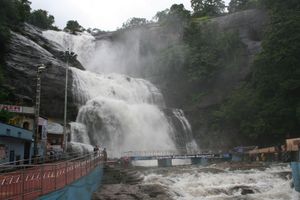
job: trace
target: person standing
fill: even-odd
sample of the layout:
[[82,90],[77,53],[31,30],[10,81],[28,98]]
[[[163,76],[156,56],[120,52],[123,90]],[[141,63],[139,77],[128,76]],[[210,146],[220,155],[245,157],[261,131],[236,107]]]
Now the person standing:
[[105,163],[107,160],[107,155],[106,148],[104,148],[103,151],[103,157]]

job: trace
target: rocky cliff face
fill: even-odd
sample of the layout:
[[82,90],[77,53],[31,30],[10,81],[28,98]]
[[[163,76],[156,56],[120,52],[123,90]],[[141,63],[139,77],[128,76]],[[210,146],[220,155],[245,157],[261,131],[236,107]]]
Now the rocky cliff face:
[[203,93],[203,95],[197,105],[192,107],[183,100],[183,105],[187,115],[193,127],[194,134],[197,138],[197,140],[202,148],[219,149],[230,147],[244,143],[243,138],[240,138],[235,130],[223,130],[219,132],[214,131],[209,127],[212,122],[211,113],[225,100],[228,95],[244,81],[251,72],[251,65],[255,57],[261,51],[261,42],[268,19],[266,11],[262,10],[248,10],[213,19],[212,22],[216,24],[222,30],[237,30],[241,41],[244,45],[244,50],[241,59],[240,65],[234,69],[228,68],[226,65],[222,66],[222,70],[211,81],[197,85],[189,85],[190,89],[183,95],[187,97],[189,92],[197,91]]
[[[34,106],[35,99],[35,95],[37,67],[42,64],[46,65],[47,69],[41,75],[42,86],[41,95],[41,115],[56,119],[63,119],[64,101],[65,75],[65,68],[66,64],[64,60],[63,52],[59,51],[57,47],[42,36],[42,32],[37,28],[27,24],[25,24],[24,30],[19,33],[12,32],[12,37],[10,42],[10,46],[8,54],[6,58],[6,65],[4,69],[5,81],[4,85],[10,89],[15,96],[16,99],[30,106]],[[69,118],[74,120],[77,114],[77,110],[75,106],[72,102],[72,92],[71,88],[72,84],[72,74],[70,73],[69,79],[68,96],[70,104],[69,105]],[[83,68],[79,62],[75,61],[72,66],[82,69]]]

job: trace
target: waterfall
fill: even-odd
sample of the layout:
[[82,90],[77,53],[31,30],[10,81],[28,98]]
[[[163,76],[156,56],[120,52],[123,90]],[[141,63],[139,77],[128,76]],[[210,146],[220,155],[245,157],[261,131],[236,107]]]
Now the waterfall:
[[[72,141],[86,144],[97,145],[108,150],[110,156],[120,156],[122,152],[131,151],[175,151],[182,147],[189,152],[198,147],[195,145],[191,145],[193,142],[191,126],[180,109],[173,109],[169,114],[165,113],[167,109],[161,92],[153,84],[146,80],[113,73],[109,74],[96,73],[88,71],[84,71],[71,67],[73,82],[73,98],[79,109],[76,122],[71,123]],[[45,31],[44,36],[55,43],[62,51],[66,50],[64,46],[68,47],[77,54],[79,59],[86,68],[89,69],[88,63],[89,57],[98,56],[94,53],[100,51],[96,50],[93,37],[89,35],[83,34],[75,36],[60,32],[50,31]],[[95,63],[93,63],[93,68],[95,67]]]
[[92,144],[107,148],[111,155],[120,156],[123,151],[129,151],[177,150],[172,139],[172,128],[163,112],[159,107],[164,106],[163,96],[156,87],[149,82],[142,79],[136,79],[121,75],[115,74],[97,74],[87,71],[82,71],[75,68],[71,68],[73,76],[73,93],[76,100],[81,105],[76,122],[84,124],[87,130],[86,133]]
[[89,34],[87,33],[78,33],[78,35],[73,35],[62,31],[58,31],[48,30],[47,31],[43,31],[43,36],[54,43],[57,48],[63,51],[65,51],[69,50],[74,52],[78,55],[78,59],[84,67],[89,61],[93,57],[93,53],[95,50],[95,41],[94,43],[95,38]]

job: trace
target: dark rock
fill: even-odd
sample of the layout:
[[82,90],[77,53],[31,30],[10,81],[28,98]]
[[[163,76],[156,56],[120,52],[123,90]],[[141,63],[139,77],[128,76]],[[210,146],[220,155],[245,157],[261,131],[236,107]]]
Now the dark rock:
[[[4,84],[9,86],[13,93],[21,100],[27,102],[31,100],[31,102],[27,103],[27,106],[34,106],[36,82],[37,67],[43,64],[48,68],[42,73],[41,78],[42,85],[41,92],[41,115],[47,117],[57,119],[63,119],[64,103],[65,73],[65,68],[66,64],[61,57],[57,56],[62,53],[50,42],[42,36],[41,30],[30,25],[25,25],[24,31],[17,33],[12,32],[12,36],[8,53],[5,60],[6,64],[3,71],[5,78]],[[77,107],[72,98],[72,74],[69,70],[68,93],[68,120],[75,120],[77,113]],[[76,66],[71,65],[71,66],[83,69],[82,65],[77,61]]]
[[242,186],[236,186],[230,189],[231,193],[235,193],[236,191],[240,191],[241,193],[241,195],[253,194],[257,192],[258,192],[257,189],[249,187],[250,186],[246,186],[240,185]]

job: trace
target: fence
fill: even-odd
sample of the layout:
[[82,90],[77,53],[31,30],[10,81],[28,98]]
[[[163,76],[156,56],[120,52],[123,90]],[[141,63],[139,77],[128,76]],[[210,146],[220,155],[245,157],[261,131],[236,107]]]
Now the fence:
[[1,172],[6,171],[5,173],[0,173],[0,200],[30,200],[57,190],[62,188],[71,183],[90,173],[96,167],[102,162],[103,158],[100,153],[92,153],[94,154],[89,154],[72,159],[60,162],[48,164],[34,165],[18,165],[20,166],[1,165],[0,168]]

